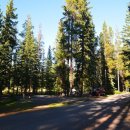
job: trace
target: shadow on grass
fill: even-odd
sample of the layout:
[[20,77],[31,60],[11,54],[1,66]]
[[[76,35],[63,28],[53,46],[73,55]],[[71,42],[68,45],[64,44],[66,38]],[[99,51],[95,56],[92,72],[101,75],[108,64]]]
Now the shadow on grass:
[[32,100],[19,100],[11,98],[9,99],[5,99],[1,101],[0,102],[0,113],[13,112],[24,110],[31,108],[34,106],[31,101]]
[[33,97],[29,99],[29,98],[24,99],[20,98],[12,97],[14,98],[6,98],[1,100],[0,103],[0,114],[4,113],[8,115],[8,113],[15,112],[22,112],[22,111],[31,109],[33,110],[45,108],[55,108],[59,107],[66,106],[79,103],[87,101],[86,99],[84,100],[79,99],[81,98],[68,98],[54,97],[50,97],[46,96],[44,97]]

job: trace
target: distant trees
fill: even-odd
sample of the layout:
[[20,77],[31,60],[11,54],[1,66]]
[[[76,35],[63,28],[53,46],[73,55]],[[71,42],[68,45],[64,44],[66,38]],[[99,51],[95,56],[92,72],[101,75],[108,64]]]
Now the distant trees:
[[44,50],[42,46],[42,42],[40,37],[41,33],[36,41],[34,37],[33,30],[33,28],[30,17],[28,17],[24,25],[24,30],[21,34],[22,38],[22,41],[17,39],[17,29],[16,27],[18,22],[17,21],[17,14],[15,14],[16,9],[13,6],[13,0],[9,0],[9,2],[6,8],[6,14],[4,17],[1,10],[0,11],[0,95],[2,95],[2,90],[7,87],[8,87],[8,94],[11,90],[14,94],[16,90],[17,95],[20,89],[22,93],[23,92],[27,92],[33,90],[33,93],[36,93],[38,88],[42,86],[43,88],[43,85],[42,85],[45,81],[45,65]]
[[82,95],[87,92],[93,91],[97,88],[104,88],[107,94],[113,94],[115,89],[122,91],[126,88],[130,88],[130,29],[130,6],[128,6],[125,23],[122,33],[122,38],[119,32],[116,32],[115,38],[112,28],[110,27],[104,22],[102,30],[99,36],[95,36],[95,29],[90,11],[89,4],[88,0],[66,0],[66,4],[63,8],[63,16],[60,20],[56,40],[56,47],[52,50],[50,45],[48,49],[47,57],[45,57],[44,43],[42,39],[42,35],[41,26],[39,29],[38,36],[39,37],[35,38],[34,33],[32,22],[29,15],[23,26],[23,32],[18,35],[17,26],[18,21],[17,18],[17,14],[15,14],[16,9],[13,4],[13,0],[9,0],[9,3],[7,4],[5,17],[0,9],[0,97],[2,94],[3,90],[8,89],[8,94],[13,93],[13,94],[24,93],[31,93],[36,94],[40,91],[41,93],[45,92],[47,94],[59,94],[63,93],[67,96],[71,95],[73,90],[77,89],[77,95],[83,96]]

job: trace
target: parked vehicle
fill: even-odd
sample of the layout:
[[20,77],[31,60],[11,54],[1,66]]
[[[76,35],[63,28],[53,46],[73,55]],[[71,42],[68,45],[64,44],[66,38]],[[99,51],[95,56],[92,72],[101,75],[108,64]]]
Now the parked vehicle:
[[105,96],[105,89],[100,87],[101,88],[94,88],[93,91],[92,91],[89,93],[93,96]]

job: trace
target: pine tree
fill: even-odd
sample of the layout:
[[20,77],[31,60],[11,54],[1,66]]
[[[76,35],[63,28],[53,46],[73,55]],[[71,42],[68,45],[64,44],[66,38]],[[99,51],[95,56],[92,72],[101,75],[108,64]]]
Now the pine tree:
[[105,88],[107,94],[108,93],[113,93],[115,73],[114,73],[115,71],[114,70],[116,66],[115,67],[114,54],[114,47],[112,39],[113,38],[112,29],[107,27],[106,23],[103,24],[103,29],[101,34],[100,35],[101,54],[101,73],[102,81],[101,86]]
[[55,58],[56,62],[55,67],[56,74],[55,89],[59,91],[60,92],[62,92],[63,91],[66,97],[67,96],[69,95],[69,87],[70,89],[69,82],[69,66],[66,64],[70,61],[68,61],[68,57],[69,57],[67,53],[68,51],[68,47],[65,46],[66,42],[66,40],[64,32],[63,25],[62,21],[60,21],[57,35],[56,43]]
[[38,81],[35,81],[36,77],[35,73],[37,70],[37,46],[36,46],[32,28],[31,18],[29,17],[28,17],[24,27],[25,29],[25,34],[22,36],[24,36],[23,43],[21,45],[19,52],[21,63],[20,62],[21,66],[21,78],[22,84],[25,90],[23,91],[27,92],[27,89],[31,90],[32,87],[33,89],[34,94],[36,91],[37,84],[36,82]]
[[45,66],[46,68],[45,61],[45,52],[43,48],[42,52],[42,56],[40,70],[40,81],[41,93],[43,93],[43,88],[47,87],[46,86],[46,71]]
[[126,15],[125,24],[123,28],[123,33],[122,31],[123,35],[122,37],[124,45],[123,48],[123,55],[124,55],[123,59],[125,66],[124,74],[125,76],[125,86],[128,88],[130,88],[130,3],[129,3]]
[[122,58],[123,60],[122,46],[122,41],[120,35],[121,34],[117,31],[115,35],[116,36],[115,39],[115,51],[114,49],[115,53],[115,61],[117,74],[115,75],[117,75],[115,81],[116,79],[116,85],[117,83],[116,87],[118,90],[119,91],[123,91],[124,89],[124,85],[123,81],[124,83],[123,79],[124,77],[123,76],[124,64]]
[[[64,13],[63,13],[65,17],[62,20],[64,28],[63,33],[64,31],[65,37],[64,43],[65,48],[66,46],[65,51],[66,49],[69,55],[68,58],[66,55],[66,60],[70,61],[70,63],[68,63],[70,66],[70,73],[71,77],[75,74],[75,85],[82,95],[83,94],[83,90],[84,86],[86,88],[94,86],[93,79],[95,82],[95,69],[94,71],[95,65],[95,39],[94,32],[95,34],[94,27],[92,20],[92,17],[90,13],[88,5],[89,3],[85,0],[66,0],[66,6],[64,6]],[[74,87],[71,85],[71,81],[70,83],[70,87]],[[74,66],[75,64],[75,67],[72,67]],[[68,51],[67,49],[68,46]]]
[[49,46],[48,51],[46,62],[46,88],[48,92],[48,94],[51,94],[51,92],[53,88],[54,84],[53,77],[52,68],[53,70],[52,66],[53,64],[52,59],[52,55],[51,46]]
[[1,39],[3,46],[3,54],[4,62],[3,66],[4,64],[3,76],[5,80],[5,86],[9,87],[8,88],[9,91],[10,87],[10,82],[12,78],[12,68],[13,62],[14,50],[17,44],[17,39],[16,37],[17,31],[16,27],[17,23],[17,14],[15,14],[16,8],[14,8],[13,0],[10,0],[6,7],[6,14],[4,18],[4,19],[3,23],[4,21],[3,28],[1,33],[2,37]]
[[105,47],[103,38],[103,34],[101,32],[100,37],[100,47],[101,45],[100,52],[100,59],[101,69],[100,67],[101,71],[101,74],[100,72],[101,78],[101,84],[100,82],[101,87],[102,87],[108,92],[110,88],[111,90],[111,85],[109,75],[107,63],[105,53]]
[[[0,9],[0,36],[1,36],[2,27],[3,27],[3,15],[1,9]],[[0,38],[1,38],[1,37]]]
[[38,38],[37,39],[38,51],[37,49],[38,57],[38,62],[37,60],[38,64],[38,72],[37,77],[39,81],[38,80],[38,85],[41,89],[41,94],[43,92],[43,88],[45,88],[45,55],[44,46],[44,42],[42,40],[42,35],[41,26],[39,26]]
[[97,85],[95,86],[100,87],[104,86],[103,84],[103,82],[104,84],[103,79],[105,79],[105,74],[103,70],[105,69],[105,63],[106,65],[105,60],[104,51],[104,47],[102,43],[103,43],[102,38],[102,34],[99,35],[101,36],[97,36],[96,41],[97,48],[96,51],[96,78],[97,82],[96,80]]
[[2,33],[3,38],[4,42],[3,40],[4,43],[8,42],[9,46],[10,48],[11,46],[12,52],[17,43],[17,39],[16,37],[17,31],[16,26],[18,22],[17,21],[17,14],[15,14],[16,8],[14,8],[13,0],[9,0],[9,2],[6,7],[6,16],[4,18],[4,27]]
[[[75,46],[75,42],[74,42],[76,37],[75,32],[74,26],[75,18],[74,13],[73,15],[74,7],[75,3],[72,3],[75,1],[71,1],[67,0],[66,2],[66,6],[64,6],[64,14],[63,12],[64,18],[63,17],[62,22],[64,26],[63,32],[65,35],[64,42],[62,44],[64,45],[62,45],[65,51],[66,53],[67,51],[66,59],[68,63],[67,63],[69,66],[69,81],[70,87],[69,85],[70,89],[70,94],[72,93],[72,89],[74,86],[74,63],[73,58],[74,60],[73,55],[74,57],[73,48]],[[67,93],[68,96],[68,86],[67,88],[66,86],[67,90],[65,90],[65,94]],[[68,77],[67,75],[66,80]]]
[[4,70],[3,65],[3,59],[4,61],[3,56],[4,58],[3,51],[3,47],[2,40],[2,36],[1,32],[2,34],[3,22],[3,15],[1,9],[0,10],[0,76],[1,74],[0,79],[0,97],[2,95],[3,83],[3,79],[4,81],[3,76],[3,68]]

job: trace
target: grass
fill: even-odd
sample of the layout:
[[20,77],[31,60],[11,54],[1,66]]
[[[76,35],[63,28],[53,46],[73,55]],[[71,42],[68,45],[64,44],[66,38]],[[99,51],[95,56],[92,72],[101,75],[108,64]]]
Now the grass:
[[3,113],[13,112],[17,112],[25,110],[31,109],[35,108],[34,109],[51,108],[55,108],[71,105],[76,104],[80,104],[81,102],[85,102],[89,100],[90,99],[83,99],[77,98],[80,100],[78,101],[79,100],[73,101],[63,102],[59,102],[55,103],[57,102],[46,104],[40,104],[30,99],[24,99],[26,100],[20,99],[18,99],[14,97],[10,97],[12,98],[2,99],[0,102],[0,114]]
[[50,109],[66,106],[76,104],[80,104],[81,102],[85,102],[86,100],[86,99],[84,100],[80,99],[82,100],[76,101],[71,101],[63,102],[65,101],[61,102],[57,102],[46,104],[45,105],[43,101],[43,104],[39,103],[36,102],[30,99],[23,99],[25,100],[21,99],[12,98],[8,98],[6,99],[2,99],[0,102],[0,114],[5,113],[16,112],[20,112],[26,110],[33,109],[31,110],[41,109],[48,108],[46,109]]
[[47,105],[43,104],[39,104],[35,103],[30,99],[28,99],[22,100],[24,99],[19,100],[21,99],[7,98],[9,99],[2,99],[0,102],[0,114],[3,113],[13,112],[17,112],[26,110],[36,108],[36,109],[45,108],[45,107],[48,108],[54,108],[61,107],[73,104],[74,103],[66,102],[61,102],[55,103],[45,104]]
[[[85,102],[89,100],[90,99],[81,99],[73,101],[63,102],[59,102],[55,103],[57,102],[46,104],[42,103],[44,104],[42,104],[35,102],[31,99],[19,99],[12,97],[10,98],[2,99],[0,102],[0,114],[3,113],[13,112],[17,112],[30,109],[37,109],[48,108],[46,109],[51,108],[56,108],[70,105],[79,104],[83,102]],[[116,91],[115,94],[123,94],[120,92]],[[111,95],[107,96],[109,95],[106,96],[102,98],[104,98],[108,97]],[[94,97],[91,97],[91,101],[93,98]]]
[[116,90],[113,92],[116,94],[121,94],[128,93],[130,92],[123,91],[123,92]]
[[117,94],[122,94],[124,92],[121,92],[117,90],[116,89],[114,93]]
[[67,103],[51,103],[53,104],[49,104],[48,107],[51,108],[61,107],[67,105]]
[[13,112],[20,111],[32,108],[33,107],[33,103],[32,105],[31,101],[27,100],[18,100],[10,98],[11,99],[5,99],[1,101],[0,102],[0,113]]

